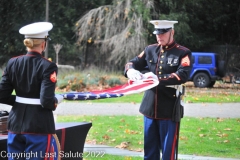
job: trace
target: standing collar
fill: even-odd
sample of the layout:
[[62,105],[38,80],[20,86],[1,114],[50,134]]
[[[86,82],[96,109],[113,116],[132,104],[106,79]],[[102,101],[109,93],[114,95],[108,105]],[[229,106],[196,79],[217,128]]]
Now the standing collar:
[[167,50],[175,46],[176,44],[176,43],[173,39],[172,43],[168,44],[169,45],[162,46],[163,51],[164,50]]
[[41,56],[42,58],[42,54],[38,53],[40,52],[32,51],[28,51],[26,55],[33,56]]

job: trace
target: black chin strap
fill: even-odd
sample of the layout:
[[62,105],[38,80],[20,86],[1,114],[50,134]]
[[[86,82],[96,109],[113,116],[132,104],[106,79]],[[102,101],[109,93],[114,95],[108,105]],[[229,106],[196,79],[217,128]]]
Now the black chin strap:
[[45,46],[44,51],[46,48],[47,44],[47,40],[45,38]]
[[47,46],[47,39],[45,39],[45,45],[43,50],[42,53],[43,57],[45,55],[45,51]]
[[[172,32],[170,32],[170,33],[167,44],[165,45],[168,45],[172,34]],[[172,31],[172,30],[173,29],[169,30]]]
[[50,40],[52,39],[48,36],[45,36],[44,41],[45,39],[45,46],[43,51],[42,51],[44,54],[47,47],[47,43],[49,39]]

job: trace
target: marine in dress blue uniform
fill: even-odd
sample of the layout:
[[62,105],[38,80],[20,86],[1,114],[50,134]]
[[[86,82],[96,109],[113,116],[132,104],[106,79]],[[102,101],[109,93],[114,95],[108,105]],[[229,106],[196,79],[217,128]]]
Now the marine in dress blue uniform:
[[[27,47],[28,51],[25,55],[11,58],[8,62],[4,71],[0,85],[0,103],[4,103],[13,106],[9,114],[8,123],[8,152],[10,156],[9,159],[15,159],[19,158],[21,160],[29,159],[34,160],[51,159],[58,159],[59,144],[55,132],[55,128],[53,112],[56,108],[58,103],[64,98],[58,95],[55,96],[55,90],[57,79],[57,75],[58,69],[56,64],[44,58],[39,50],[39,48],[35,50]],[[25,36],[25,40],[31,41],[34,43],[40,40],[43,50],[46,48],[46,42],[49,38],[48,33],[53,27],[51,23],[47,22],[37,22],[23,27],[18,31]],[[15,90],[16,96],[12,95],[13,90]]]
[[141,72],[146,72],[146,70],[155,74],[159,80],[159,85],[149,90],[145,91],[143,99],[139,110],[144,116],[144,160],[160,160],[160,149],[162,152],[162,160],[173,160],[178,156],[175,156],[175,152],[177,144],[177,139],[179,128],[179,121],[175,121],[173,117],[175,111],[176,103],[179,97],[177,90],[181,85],[187,81],[192,67],[191,60],[191,51],[187,48],[175,42],[173,35],[173,26],[178,21],[157,20],[149,21],[154,25],[156,37],[164,34],[168,34],[167,43],[162,44],[160,39],[158,43],[147,46],[142,53],[128,62],[125,67],[125,76],[134,80],[141,79],[142,75]]

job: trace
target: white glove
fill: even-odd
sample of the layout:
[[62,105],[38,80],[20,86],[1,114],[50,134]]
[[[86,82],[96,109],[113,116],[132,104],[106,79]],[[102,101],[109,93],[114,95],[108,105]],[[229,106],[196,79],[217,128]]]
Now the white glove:
[[62,102],[64,98],[63,97],[62,95],[57,95],[59,94],[55,95],[55,97],[57,100],[57,102],[58,104]]
[[131,80],[135,81],[136,80],[141,80],[143,76],[142,73],[141,73],[137,70],[133,69],[129,69],[127,72],[127,77]]

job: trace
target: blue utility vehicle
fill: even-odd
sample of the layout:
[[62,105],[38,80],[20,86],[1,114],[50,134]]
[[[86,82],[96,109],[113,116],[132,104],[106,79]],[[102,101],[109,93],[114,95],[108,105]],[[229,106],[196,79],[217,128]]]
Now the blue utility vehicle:
[[222,80],[222,79],[225,75],[226,70],[225,63],[224,61],[219,59],[219,55],[215,53],[209,52],[192,52],[192,56],[193,66],[192,70],[190,74],[189,81],[191,81],[193,82],[195,87],[201,87],[199,88],[209,87],[213,87],[217,79],[218,80]]

